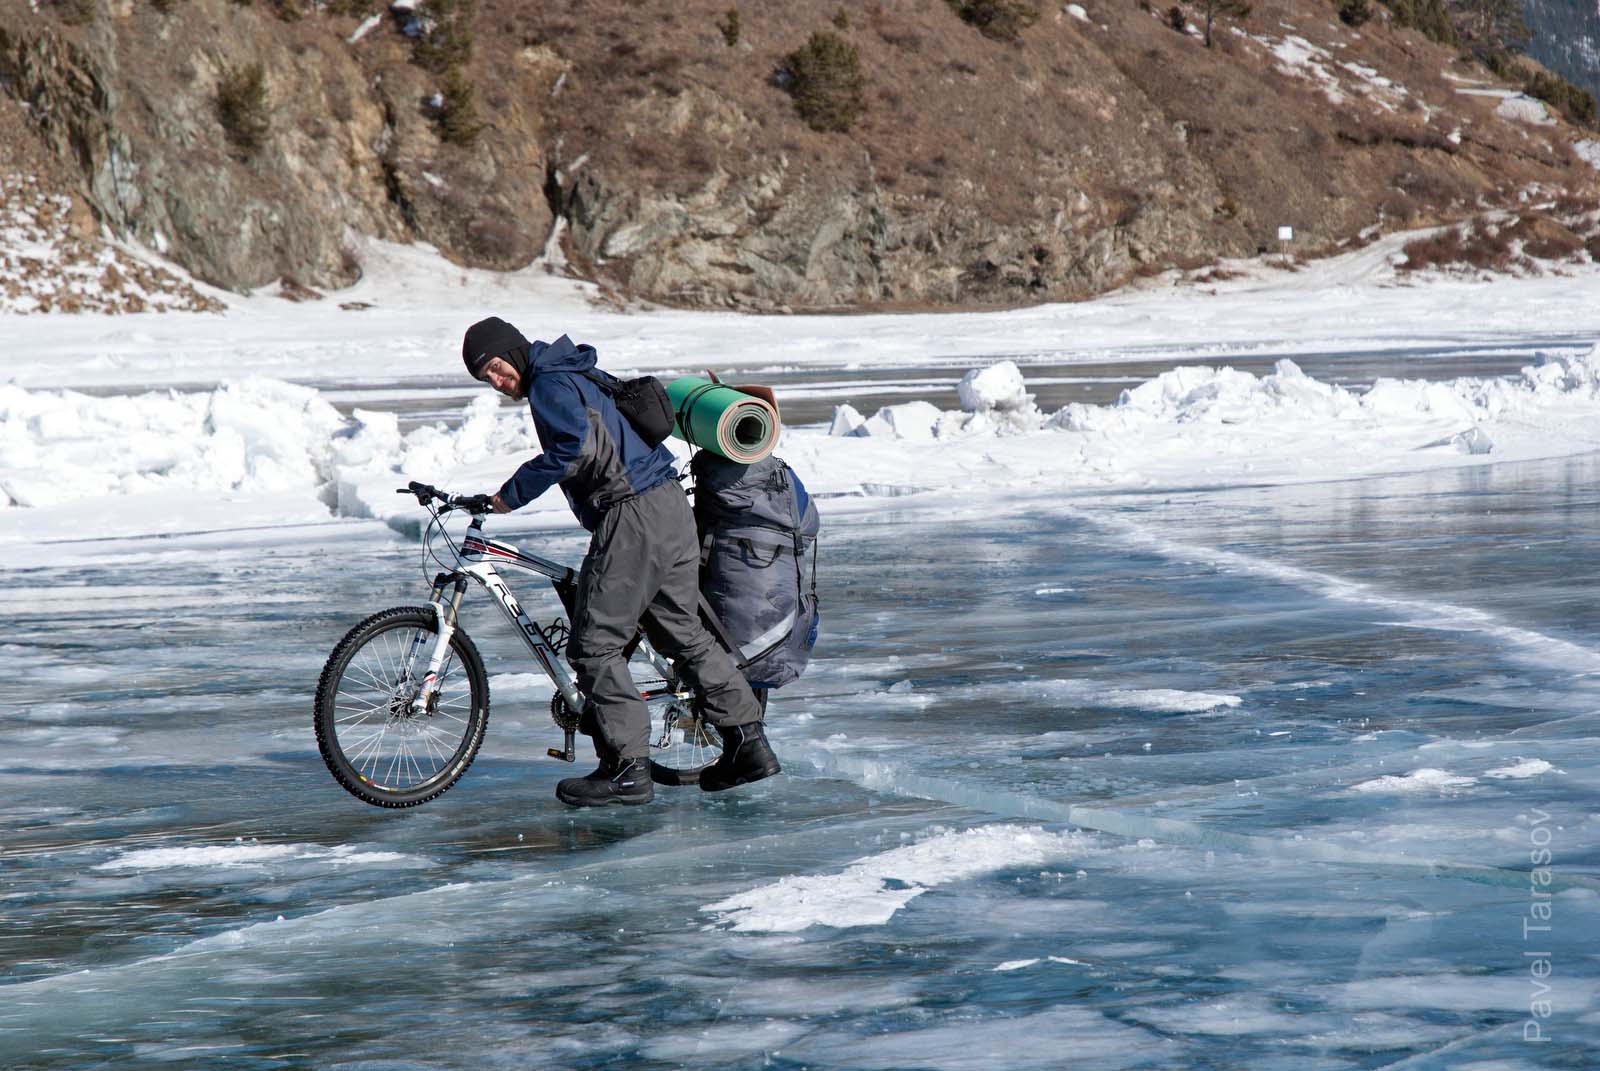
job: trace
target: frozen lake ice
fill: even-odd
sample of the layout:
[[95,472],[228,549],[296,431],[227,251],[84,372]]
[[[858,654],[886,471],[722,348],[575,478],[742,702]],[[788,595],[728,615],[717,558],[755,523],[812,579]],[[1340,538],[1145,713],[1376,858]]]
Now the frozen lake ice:
[[[1,596],[14,683],[0,709],[0,1066],[47,1069],[148,1063],[196,1067],[1180,1068],[1589,1067],[1600,1045],[1600,770],[1600,454],[1563,459],[1285,486],[925,501],[824,517],[822,639],[811,673],[775,699],[770,717],[786,776],[719,796],[664,789],[650,808],[573,813],[551,795],[570,768],[543,757],[557,736],[513,639],[481,598],[466,620],[490,663],[492,714],[483,754],[459,786],[419,810],[381,813],[348,797],[324,770],[310,731],[310,694],[324,656],[343,630],[373,609],[422,599],[417,547],[380,523],[345,520],[255,533],[109,541],[62,564],[14,569]],[[500,524],[513,540],[576,563],[582,540]],[[1551,886],[1530,888],[1530,852],[1549,849]]]
[[[0,592],[13,685],[0,702],[0,1067],[411,1068],[1305,1069],[1590,1068],[1600,1047],[1600,834],[1596,828],[1600,437],[1599,273],[1527,279],[1398,279],[1391,264],[1406,235],[1282,276],[1264,269],[1214,288],[1136,288],[1092,302],[950,316],[769,317],[599,308],[542,264],[508,276],[462,270],[419,248],[373,245],[366,278],[334,303],[231,297],[225,317],[7,317],[0,368],[0,533],[11,581]],[[584,814],[556,803],[547,695],[485,601],[465,619],[491,664],[492,715],[483,753],[457,788],[418,810],[382,813],[347,796],[324,770],[310,731],[311,692],[328,649],[371,610],[421,600],[426,573],[394,505],[391,467],[463,490],[485,490],[533,447],[520,413],[475,409],[455,361],[464,320],[492,312],[596,344],[614,371],[717,368],[781,389],[790,458],[825,499],[822,642],[811,672],[774,702],[771,721],[786,775],[720,796],[665,789],[652,807]],[[1133,406],[1071,414],[1070,428],[835,439],[819,428],[836,405],[928,400],[950,410],[960,373],[1004,355],[1018,361],[1044,414],[1073,401],[1097,405],[1166,372]],[[584,543],[560,508],[493,521],[495,532],[576,563]]]

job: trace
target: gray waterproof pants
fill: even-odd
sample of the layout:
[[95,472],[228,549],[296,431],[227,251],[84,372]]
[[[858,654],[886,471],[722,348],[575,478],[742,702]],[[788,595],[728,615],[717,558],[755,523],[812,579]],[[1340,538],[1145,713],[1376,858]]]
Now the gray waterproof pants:
[[699,616],[699,550],[694,519],[682,487],[669,480],[637,497],[616,504],[601,517],[580,570],[568,654],[581,688],[593,702],[596,745],[624,759],[647,759],[652,725],[622,653],[643,618],[657,650],[677,663],[687,683],[696,689],[708,722],[729,727],[760,721],[760,706],[734,660],[705,627]]

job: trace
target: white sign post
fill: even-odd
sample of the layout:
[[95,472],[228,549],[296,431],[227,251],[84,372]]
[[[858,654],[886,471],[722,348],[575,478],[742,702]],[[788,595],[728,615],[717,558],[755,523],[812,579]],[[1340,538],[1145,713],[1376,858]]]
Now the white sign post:
[[1280,243],[1280,254],[1285,264],[1288,264],[1287,247],[1288,243],[1293,240],[1293,226],[1283,225],[1278,228],[1278,239]]

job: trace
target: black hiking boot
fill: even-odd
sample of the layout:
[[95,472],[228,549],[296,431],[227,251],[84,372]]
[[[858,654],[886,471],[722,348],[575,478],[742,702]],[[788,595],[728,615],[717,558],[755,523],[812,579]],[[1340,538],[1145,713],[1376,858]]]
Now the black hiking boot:
[[593,807],[613,804],[636,805],[649,803],[653,799],[654,791],[647,759],[615,760],[603,757],[597,769],[585,777],[564,779],[557,784],[556,795],[560,801],[573,807]]
[[700,773],[699,782],[701,789],[708,792],[721,791],[735,786],[760,780],[780,772],[781,767],[765,737],[763,723],[754,722],[746,725],[730,727],[716,727],[723,740],[724,749],[717,761]]

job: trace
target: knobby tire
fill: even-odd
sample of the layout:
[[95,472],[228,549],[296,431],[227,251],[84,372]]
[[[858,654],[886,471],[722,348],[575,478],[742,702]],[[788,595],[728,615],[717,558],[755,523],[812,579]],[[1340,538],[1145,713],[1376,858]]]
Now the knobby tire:
[[[426,749],[443,758],[436,771],[408,786],[392,788],[381,784],[360,769],[360,755],[353,761],[341,744],[339,723],[372,716],[364,729],[386,731],[380,720],[391,726],[398,724],[371,708],[341,715],[341,684],[367,691],[363,699],[382,696],[381,687],[374,687],[371,663],[385,664],[384,655],[369,660],[366,668],[351,672],[358,655],[370,649],[376,653],[376,643],[389,633],[400,632],[403,648],[417,630],[429,634],[415,668],[424,672],[438,634],[435,612],[431,606],[394,607],[373,614],[352,628],[336,645],[320,676],[314,704],[314,724],[319,749],[331,773],[341,786],[366,803],[385,808],[407,808],[432,800],[454,785],[469,768],[481,746],[489,715],[488,682],[482,659],[470,637],[459,628],[452,634],[446,677],[451,662],[458,662],[467,691],[465,707],[454,707],[449,720],[464,722],[460,743],[445,757],[435,737],[428,735],[430,725],[415,714],[399,724],[426,738],[425,750],[412,756],[410,765],[422,772],[417,757],[433,762]],[[453,696],[440,705],[460,703]],[[421,728],[405,725],[412,718]]]

